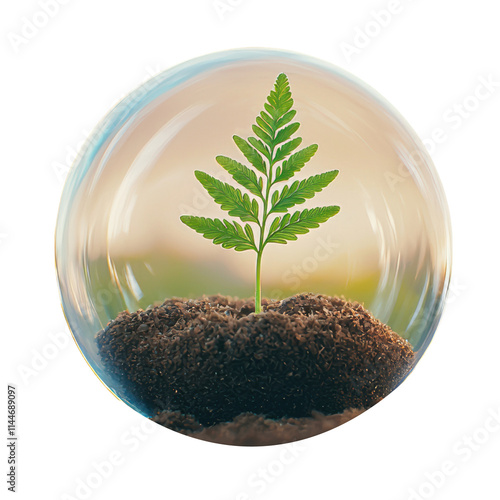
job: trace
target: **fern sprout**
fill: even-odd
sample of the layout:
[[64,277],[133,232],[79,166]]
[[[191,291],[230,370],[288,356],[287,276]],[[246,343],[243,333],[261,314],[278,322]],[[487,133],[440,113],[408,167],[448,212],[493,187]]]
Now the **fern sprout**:
[[298,235],[305,234],[328,220],[339,212],[340,206],[324,206],[290,213],[289,209],[312,198],[330,184],[338,175],[337,169],[309,177],[278,189],[278,185],[292,178],[316,153],[318,145],[314,144],[294,152],[303,140],[299,137],[292,139],[292,135],[299,129],[300,123],[292,122],[297,112],[292,109],[293,101],[287,76],[281,72],[262,110],[252,127],[255,137],[242,138],[236,135],[232,139],[253,169],[227,156],[217,156],[216,160],[248,194],[201,171],[196,171],[194,175],[218,205],[232,217],[239,218],[245,225],[233,221],[186,215],[181,216],[182,222],[214,243],[228,249],[233,248],[237,251],[253,250],[257,253],[255,287],[255,313],[261,313],[261,266],[264,249],[270,243],[285,244],[289,241],[297,240]]

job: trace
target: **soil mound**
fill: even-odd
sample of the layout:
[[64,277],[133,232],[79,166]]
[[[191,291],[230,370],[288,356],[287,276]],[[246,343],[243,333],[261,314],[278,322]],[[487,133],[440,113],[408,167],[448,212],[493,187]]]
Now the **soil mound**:
[[360,409],[348,409],[341,414],[331,415],[325,415],[313,411],[310,417],[271,419],[251,413],[240,414],[231,421],[218,424],[209,427],[205,427],[191,417],[175,412],[165,411],[153,417],[152,420],[159,424],[183,434],[203,440],[220,444],[247,446],[259,446],[283,444],[314,436],[339,426],[357,416],[365,411]]
[[301,294],[282,301],[263,300],[263,313],[254,314],[254,301],[220,296],[205,297],[198,300],[168,299],[161,305],[132,313],[122,312],[97,335],[98,347],[105,366],[150,413],[159,423],[166,422],[174,429],[181,421],[187,432],[199,433],[200,429],[234,421],[241,427],[241,421],[265,422],[270,420],[311,419],[313,415],[340,415],[349,409],[367,409],[383,398],[399,384],[414,364],[414,353],[409,343],[371,315],[361,304],[321,295]]

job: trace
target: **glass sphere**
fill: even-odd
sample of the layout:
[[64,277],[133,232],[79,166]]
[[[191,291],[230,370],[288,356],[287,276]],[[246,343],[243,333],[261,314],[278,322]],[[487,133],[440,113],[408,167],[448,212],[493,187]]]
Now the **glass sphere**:
[[418,362],[433,336],[441,314],[450,275],[450,225],[445,196],[429,155],[411,128],[381,96],[354,77],[325,62],[295,53],[261,49],[240,49],[204,56],[167,70],[138,88],[111,110],[91,134],[69,174],[63,191],[56,231],[56,262],[64,312],[79,349],[102,382],[119,398],[149,418],[152,410],[110,373],[99,352],[95,336],[123,311],[138,311],[173,297],[196,298],[215,294],[251,298],[255,290],[255,253],[220,248],[180,222],[181,214],[228,218],[197,181],[194,170],[200,170],[229,183],[233,181],[214,159],[218,154],[245,161],[233,141],[234,134],[247,138],[279,73],[287,74],[304,144],[319,144],[318,151],[296,178],[300,179],[337,168],[340,172],[334,183],[298,208],[339,204],[341,211],[329,222],[285,245],[268,245],[262,261],[262,297],[281,299],[308,291],[360,302],[378,319],[411,344]]

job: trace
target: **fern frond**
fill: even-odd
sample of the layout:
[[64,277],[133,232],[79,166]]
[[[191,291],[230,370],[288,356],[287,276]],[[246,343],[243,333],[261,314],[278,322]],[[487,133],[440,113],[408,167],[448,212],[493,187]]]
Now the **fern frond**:
[[254,240],[253,233],[248,223],[244,228],[236,222],[230,222],[226,220],[214,219],[195,216],[184,215],[180,217],[182,222],[192,229],[201,234],[206,238],[212,240],[215,245],[220,245],[224,248],[229,249],[233,248],[237,251],[253,250],[257,251]]
[[285,212],[290,208],[298,204],[304,203],[306,199],[309,199],[326,187],[335,179],[338,174],[338,169],[313,176],[301,181],[296,181],[290,186],[285,186],[281,192],[275,191],[271,198],[272,207],[269,213]]
[[205,172],[199,171],[195,171],[196,177],[214,200],[216,203],[220,204],[222,209],[226,211],[231,215],[239,218],[243,221],[258,222],[259,208],[256,200],[251,200],[248,194],[242,194],[240,190],[211,176]]
[[289,241],[296,240],[298,235],[308,233],[310,229],[317,228],[320,224],[325,222],[340,211],[340,207],[336,206],[328,206],[324,207],[319,207],[296,212],[292,215],[288,214],[275,218],[271,225],[269,235],[264,243],[274,243],[285,244]]

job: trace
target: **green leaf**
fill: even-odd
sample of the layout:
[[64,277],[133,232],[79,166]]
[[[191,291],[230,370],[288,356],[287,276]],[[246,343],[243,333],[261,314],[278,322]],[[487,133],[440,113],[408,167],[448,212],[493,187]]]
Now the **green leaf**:
[[[326,206],[295,212],[291,217],[289,213],[282,217],[275,219],[272,224],[273,231],[270,231],[265,243],[274,243],[285,244],[289,241],[297,240],[297,235],[308,233],[310,229],[317,228],[320,224],[325,222],[340,211],[340,207],[336,206]],[[278,219],[279,223],[275,222]]]
[[264,111],[262,111],[260,112],[260,116],[270,127],[274,127],[274,121],[270,115]]
[[220,204],[223,210],[228,211],[229,215],[238,217],[243,221],[259,222],[258,217],[258,205],[254,199],[255,205],[247,194],[242,194],[240,190],[209,175],[201,171],[195,171],[196,177],[214,200],[216,203]]
[[[275,111],[275,108],[269,104],[267,103],[265,103],[264,106],[265,109],[271,116],[274,115]],[[274,117],[273,120],[274,122]]]
[[318,145],[313,144],[291,155],[289,159],[284,161],[281,167],[278,167],[276,171],[276,176],[274,182],[278,182],[285,181],[289,179],[294,176],[296,172],[303,168],[306,163],[312,158],[318,149]]
[[213,240],[213,243],[227,249],[233,248],[237,251],[253,250],[256,251],[256,249],[252,232],[248,233],[247,228],[248,224],[245,225],[245,230],[236,222],[232,223],[226,220],[214,219],[186,215],[180,217],[182,222],[192,229],[201,234],[206,238]]
[[274,122],[273,130],[275,131],[286,123],[286,119],[282,125],[277,126],[277,124],[282,117],[288,112],[293,105],[293,99],[292,99],[288,80],[287,76],[282,72],[277,78],[275,83],[274,90],[270,92],[269,96],[267,98],[267,103],[263,106]]
[[270,136],[263,130],[256,125],[253,125],[252,128],[253,132],[267,145],[270,147],[274,146],[273,145],[273,138]]
[[273,221],[269,229],[269,234],[273,233],[280,226],[281,218],[280,216],[277,216]]
[[246,235],[249,240],[254,244],[254,235],[252,227],[248,224],[245,224],[244,229]]
[[[338,174],[338,170],[335,170],[313,176],[301,181],[296,181],[290,186],[285,186],[280,194],[277,202],[273,204],[272,208],[269,213],[281,212],[285,212],[294,205],[303,203],[307,199],[313,198],[315,194],[323,189],[335,179]],[[275,199],[275,192],[273,195],[273,199]]]
[[254,194],[258,196],[262,199],[262,178],[258,178],[254,171],[242,164],[232,159],[225,156],[217,156],[216,160],[234,179],[234,180]]
[[273,144],[274,146],[281,143],[286,141],[297,131],[300,126],[299,122],[295,122],[287,126],[279,131],[275,137]]
[[273,160],[275,163],[282,160],[286,157],[301,144],[302,138],[299,137],[287,142],[277,149],[276,153]]
[[269,148],[265,145],[260,140],[253,137],[248,137],[248,142],[267,159],[268,159],[269,162],[271,158],[271,154]]
[[280,117],[290,110],[293,105],[294,102],[293,99],[289,99],[289,100],[278,107],[277,112],[277,116]]
[[[337,170],[320,174],[285,186],[280,190],[271,190],[273,185],[290,179],[305,166],[318,150],[316,144],[297,150],[303,141],[301,137],[292,138],[299,128],[301,123],[294,121],[297,112],[292,108],[294,103],[287,75],[280,73],[264,104],[264,108],[256,117],[252,130],[255,137],[242,138],[234,134],[233,140],[248,162],[248,166],[228,157],[219,155],[216,160],[244,190],[240,190],[201,171],[195,171],[196,177],[217,203],[232,216],[238,217],[244,222],[251,222],[258,225],[258,233],[254,234],[252,225],[225,220],[183,215],[180,220],[186,225],[224,248],[233,248],[238,251],[251,250],[257,252],[255,299],[255,310],[258,314],[261,310],[260,258],[267,243],[287,243],[317,227],[340,211],[338,206],[321,207],[288,213],[288,209],[311,198],[333,181],[338,174]],[[270,215],[274,213],[280,213],[271,220]],[[269,218],[269,230],[266,223]],[[246,190],[255,197],[250,197]]]
[[296,114],[296,110],[291,110],[284,115],[276,122],[274,126],[275,130],[277,130],[282,127],[288,123],[294,118]]
[[259,116],[256,119],[257,126],[261,128],[266,133],[271,136],[275,133],[274,132],[272,125],[270,125],[263,119]]
[[257,150],[252,147],[249,143],[240,137],[234,134],[233,138],[234,142],[250,163],[259,171],[265,175],[267,171],[266,165],[262,157]]
[[271,199],[271,205],[273,206],[278,202],[279,198],[279,192],[277,191],[275,191],[272,196]]

